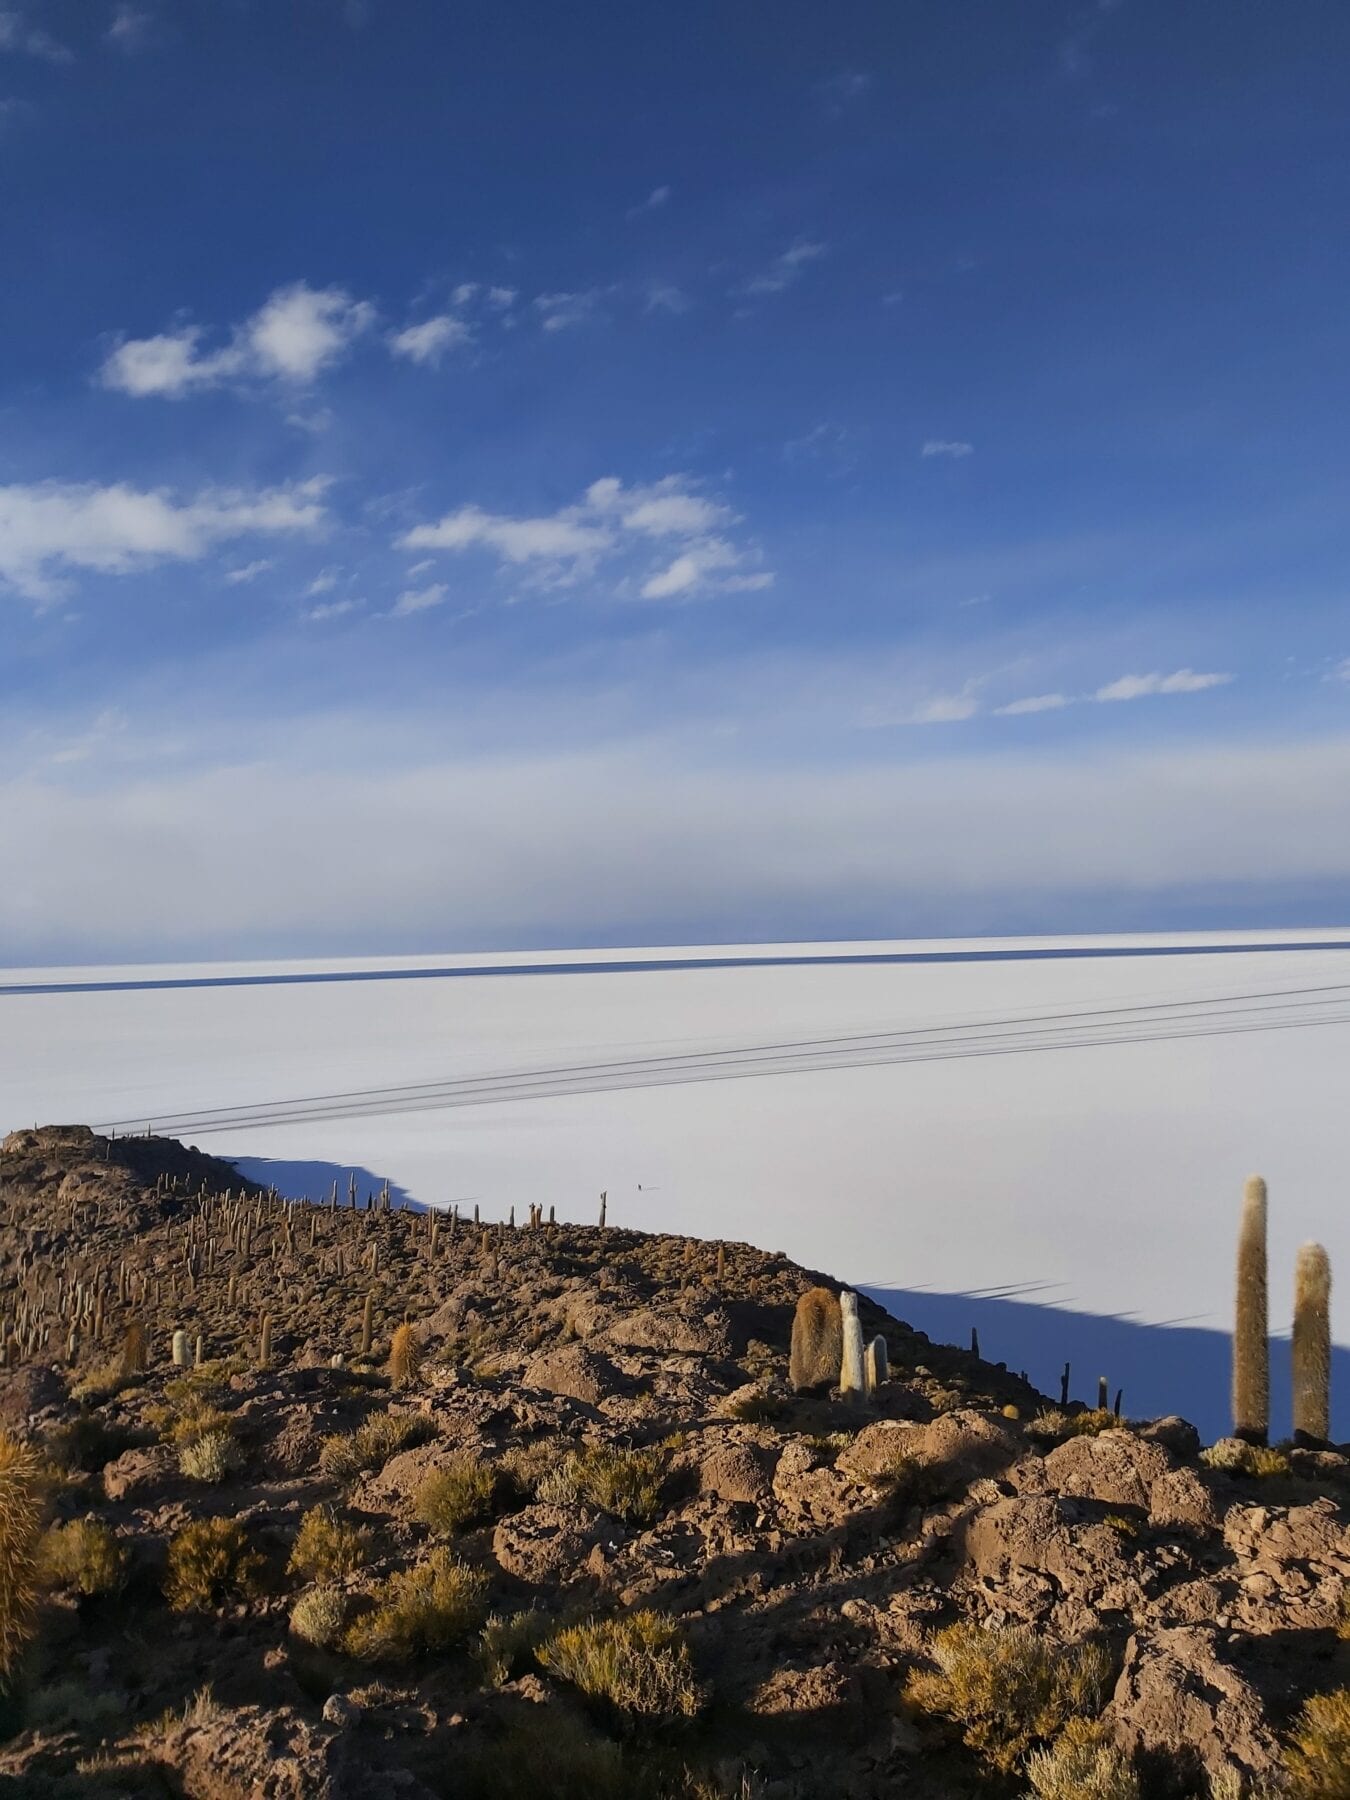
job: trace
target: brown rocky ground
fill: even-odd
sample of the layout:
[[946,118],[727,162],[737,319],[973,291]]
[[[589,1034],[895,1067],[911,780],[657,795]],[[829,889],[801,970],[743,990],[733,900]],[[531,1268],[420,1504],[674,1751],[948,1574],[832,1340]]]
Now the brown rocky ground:
[[[977,1703],[920,1704],[946,1626],[993,1626],[976,1645],[1049,1646],[1048,1669],[1073,1667],[1076,1646],[1101,1644],[1102,1681],[1069,1709],[1097,1717],[1124,1787],[1071,1781],[1047,1794],[1240,1796],[1286,1778],[1286,1738],[1304,1700],[1350,1683],[1345,1624],[1350,1463],[1337,1452],[1290,1451],[1258,1474],[1208,1457],[1183,1421],[1042,1418],[1048,1404],[1010,1372],[929,1340],[862,1302],[865,1331],[886,1335],[893,1378],[867,1406],[787,1387],[787,1348],[796,1298],[824,1278],[752,1247],[562,1224],[441,1228],[414,1212],[287,1205],[242,1184],[230,1167],[163,1140],[106,1141],[73,1127],[12,1134],[0,1152],[0,1301],[6,1340],[0,1424],[43,1451],[50,1520],[96,1522],[104,1551],[47,1571],[38,1632],[10,1710],[25,1722],[0,1750],[0,1794],[361,1800],[378,1796],[902,1796],[1029,1794],[1028,1751],[1065,1723],[1005,1671]],[[166,1597],[180,1533],[203,1518],[236,1521],[249,1566],[176,1606]],[[560,1630],[656,1613],[665,1662],[609,1660],[597,1676],[561,1657]],[[322,1506],[359,1547],[321,1575],[288,1567],[303,1517]],[[456,1594],[390,1609],[405,1571],[430,1577],[440,1561]],[[418,1368],[385,1375],[392,1332],[411,1320]],[[146,1332],[147,1368],[124,1380],[114,1367],[133,1324]],[[174,1330],[203,1339],[201,1371],[173,1368]],[[341,1453],[361,1427],[386,1434],[359,1470]],[[304,1608],[323,1602],[336,1622],[307,1643]],[[998,1761],[1018,1716],[1027,1742]],[[369,1295],[373,1351],[360,1354]]]

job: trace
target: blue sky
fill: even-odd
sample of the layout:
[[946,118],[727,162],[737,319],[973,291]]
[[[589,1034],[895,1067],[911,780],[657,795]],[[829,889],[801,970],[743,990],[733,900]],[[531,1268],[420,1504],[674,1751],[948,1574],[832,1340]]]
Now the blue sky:
[[1346,610],[1350,15],[1338,4],[1081,4],[467,5],[355,0],[27,0],[0,16],[0,832],[22,848],[0,898],[0,960],[1319,922],[1344,919],[1350,888],[1350,632]]

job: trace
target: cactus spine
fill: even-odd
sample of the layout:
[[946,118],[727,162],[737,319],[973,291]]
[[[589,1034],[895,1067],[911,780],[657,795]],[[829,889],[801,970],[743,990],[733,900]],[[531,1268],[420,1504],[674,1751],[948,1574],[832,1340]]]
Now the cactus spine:
[[839,1296],[842,1319],[842,1349],[839,1385],[843,1394],[862,1394],[865,1390],[864,1343],[861,1323],[857,1311],[857,1295],[847,1290]]
[[1330,1326],[1329,1313],[1331,1274],[1328,1254],[1320,1244],[1308,1243],[1299,1249],[1296,1262],[1292,1354],[1293,1384],[1293,1423],[1296,1442],[1324,1445],[1330,1437],[1329,1387],[1330,1383]]
[[789,1374],[794,1391],[805,1391],[833,1386],[840,1368],[842,1356],[842,1318],[839,1298],[829,1288],[817,1287],[806,1291],[797,1302],[792,1329]]
[[39,1486],[41,1471],[38,1456],[7,1433],[0,1433],[0,1689],[12,1690],[19,1661],[37,1626],[36,1556],[42,1513]]
[[412,1325],[405,1319],[394,1331],[391,1342],[388,1370],[392,1383],[396,1388],[405,1389],[415,1384],[420,1368],[420,1350],[415,1338]]
[[1261,1176],[1251,1176],[1246,1183],[1238,1244],[1235,1328],[1233,1346],[1233,1403],[1234,1435],[1256,1444],[1265,1444],[1268,1436],[1269,1410],[1268,1284],[1267,1277],[1267,1187]]

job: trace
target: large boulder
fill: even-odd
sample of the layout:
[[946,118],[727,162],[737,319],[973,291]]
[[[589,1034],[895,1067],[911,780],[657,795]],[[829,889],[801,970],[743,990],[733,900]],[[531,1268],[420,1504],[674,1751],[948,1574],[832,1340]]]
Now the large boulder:
[[767,1457],[764,1452],[744,1443],[728,1443],[715,1448],[700,1463],[699,1471],[700,1491],[727,1501],[761,1504],[770,1496],[771,1488]]
[[1208,1774],[1250,1783],[1274,1772],[1278,1761],[1278,1743],[1266,1723],[1262,1700],[1252,1685],[1219,1652],[1219,1635],[1212,1627],[1189,1625],[1135,1634],[1129,1641],[1109,1713],[1121,1748],[1162,1768],[1175,1769],[1199,1763]]
[[1145,1440],[1126,1430],[1109,1430],[1098,1435],[1071,1438],[1044,1457],[1046,1475],[1051,1487],[1062,1494],[1090,1499],[1111,1506],[1129,1506],[1145,1510],[1149,1507],[1152,1485],[1175,1467],[1170,1453],[1161,1443]]
[[538,1503],[499,1521],[493,1531],[493,1554],[503,1569],[520,1580],[536,1585],[565,1582],[577,1573],[595,1545],[604,1540],[609,1526],[598,1514],[578,1507]]
[[619,1392],[624,1385],[623,1380],[611,1361],[579,1343],[569,1343],[537,1354],[526,1366],[522,1376],[522,1385],[573,1399],[594,1406],[605,1397]]

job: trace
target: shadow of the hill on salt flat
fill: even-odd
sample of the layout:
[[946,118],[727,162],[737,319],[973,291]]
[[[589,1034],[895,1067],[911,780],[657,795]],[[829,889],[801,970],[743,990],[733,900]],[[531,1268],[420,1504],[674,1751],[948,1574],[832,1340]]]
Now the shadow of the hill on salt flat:
[[[978,1331],[981,1356],[1026,1376],[1039,1390],[1058,1398],[1063,1364],[1071,1363],[1071,1397],[1096,1405],[1098,1377],[1107,1377],[1111,1400],[1123,1388],[1123,1411],[1132,1418],[1177,1413],[1194,1423],[1207,1443],[1231,1429],[1230,1403],[1231,1341],[1228,1332],[1185,1325],[1149,1325],[1131,1319],[1095,1315],[1022,1300],[971,1294],[865,1287],[863,1291],[897,1317],[941,1343],[969,1345],[972,1327]],[[1286,1337],[1271,1341],[1271,1436],[1274,1441],[1290,1433],[1290,1343]],[[1337,1346],[1332,1352],[1332,1437],[1345,1438],[1350,1400],[1350,1350]]]
[[328,1201],[336,1182],[340,1206],[347,1204],[350,1179],[355,1176],[358,1204],[364,1206],[369,1195],[378,1195],[387,1183],[392,1206],[422,1211],[426,1209],[397,1183],[360,1165],[340,1164],[319,1160],[294,1160],[249,1156],[229,1156],[224,1158],[247,1179],[275,1189],[284,1199]]

